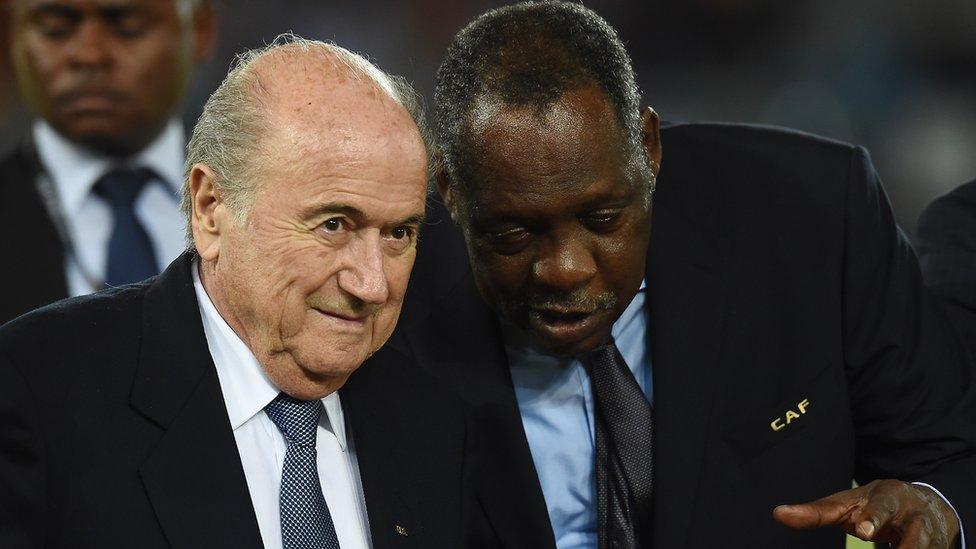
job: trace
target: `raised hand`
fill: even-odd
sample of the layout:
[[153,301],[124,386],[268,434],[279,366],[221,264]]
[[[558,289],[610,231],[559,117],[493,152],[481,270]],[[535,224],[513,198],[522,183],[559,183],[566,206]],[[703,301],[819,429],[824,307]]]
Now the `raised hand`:
[[955,513],[937,493],[925,486],[916,485],[896,480],[876,480],[864,486],[840,492],[809,503],[777,506],[773,511],[774,518],[781,523],[794,529],[808,529],[833,526],[841,528],[848,533],[865,541],[886,542],[899,549],[920,548],[955,548],[959,542],[960,526]]

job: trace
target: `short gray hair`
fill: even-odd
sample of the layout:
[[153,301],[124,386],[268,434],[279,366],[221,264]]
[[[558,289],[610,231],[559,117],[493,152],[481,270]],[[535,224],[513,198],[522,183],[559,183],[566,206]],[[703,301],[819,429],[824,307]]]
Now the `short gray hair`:
[[365,57],[330,42],[310,40],[289,33],[279,35],[268,45],[239,54],[224,80],[206,102],[203,111],[193,129],[187,148],[181,206],[186,222],[187,249],[192,251],[194,247],[192,232],[192,204],[189,187],[190,172],[195,164],[207,165],[215,175],[215,184],[227,205],[241,223],[246,222],[258,189],[254,158],[259,158],[259,143],[267,128],[266,116],[268,111],[259,92],[261,84],[251,67],[256,60],[283,47],[297,48],[302,52],[317,52],[332,57],[353,78],[367,79],[408,112],[418,128],[428,155],[428,179],[433,169],[431,137],[426,120],[422,99],[405,79],[383,72]]

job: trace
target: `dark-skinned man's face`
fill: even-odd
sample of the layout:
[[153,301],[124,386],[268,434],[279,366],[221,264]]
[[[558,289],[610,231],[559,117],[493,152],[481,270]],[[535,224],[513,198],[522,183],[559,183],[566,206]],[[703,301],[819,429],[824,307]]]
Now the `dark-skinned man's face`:
[[[609,337],[611,327],[638,290],[644,276],[651,217],[649,161],[660,158],[656,117],[650,109],[645,117],[647,156],[626,154],[616,116],[604,93],[594,85],[567,92],[544,112],[493,102],[490,97],[477,100],[466,132],[471,147],[465,171],[471,178],[459,187],[441,179],[440,186],[450,209],[463,228],[475,278],[481,294],[495,311],[526,332],[537,346],[555,355],[575,355],[599,345]],[[643,169],[633,162],[644,162]]]
[[14,0],[12,19],[12,54],[21,94],[32,109],[69,140],[105,154],[128,155],[140,150],[161,130],[181,99],[194,63],[209,54],[213,30],[209,10],[198,10],[195,18],[181,17],[173,0]]

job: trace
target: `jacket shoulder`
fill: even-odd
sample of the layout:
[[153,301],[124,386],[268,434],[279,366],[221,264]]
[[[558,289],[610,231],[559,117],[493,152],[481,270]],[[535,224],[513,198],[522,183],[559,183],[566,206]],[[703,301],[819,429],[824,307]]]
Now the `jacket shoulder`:
[[758,125],[704,122],[671,124],[661,130],[663,152],[662,169],[658,187],[662,198],[678,208],[701,213],[700,201],[711,202],[713,211],[731,208],[750,214],[774,213],[776,209],[790,216],[798,209],[810,212],[834,212],[842,210],[850,184],[857,184],[874,170],[867,152],[862,148],[849,143],[790,129]]
[[674,122],[663,126],[661,132],[665,145],[671,144],[681,147],[689,145],[697,145],[715,147],[713,150],[732,152],[750,150],[765,151],[769,154],[796,152],[811,154],[836,155],[847,156],[857,148],[854,144],[794,129],[769,125],[719,122]]
[[0,327],[0,353],[15,363],[49,363],[43,358],[55,356],[69,356],[78,359],[97,351],[123,345],[136,340],[141,325],[142,303],[148,284],[144,282],[106,290],[93,294],[58,301],[25,314]]

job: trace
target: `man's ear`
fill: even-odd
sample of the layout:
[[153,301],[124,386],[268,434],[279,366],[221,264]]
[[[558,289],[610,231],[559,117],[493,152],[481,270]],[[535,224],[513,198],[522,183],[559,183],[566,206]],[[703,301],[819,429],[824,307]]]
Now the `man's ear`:
[[193,39],[193,60],[197,65],[207,60],[212,56],[215,44],[217,31],[217,17],[214,9],[212,0],[200,0],[197,6],[194,8],[192,25]]
[[435,180],[438,191],[451,217],[455,224],[459,224],[458,206],[454,183],[451,181],[443,162],[439,157],[438,159]]
[[189,189],[191,210],[191,225],[195,247],[200,257],[205,260],[212,261],[219,257],[220,242],[222,234],[226,229],[228,213],[216,184],[216,177],[213,171],[207,166],[203,164],[194,164],[189,175]]
[[650,165],[652,171],[656,177],[660,169],[662,154],[662,149],[660,137],[660,120],[658,114],[649,106],[642,111],[642,144],[645,149]]

